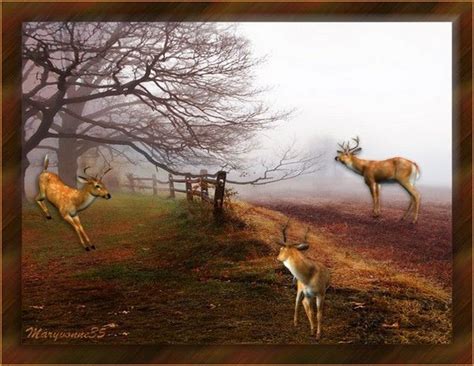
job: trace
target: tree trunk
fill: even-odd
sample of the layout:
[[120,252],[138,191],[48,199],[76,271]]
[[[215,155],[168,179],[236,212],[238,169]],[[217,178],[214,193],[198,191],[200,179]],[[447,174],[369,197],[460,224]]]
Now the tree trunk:
[[68,185],[73,187],[77,187],[77,182],[76,177],[78,166],[77,143],[77,139],[58,139],[58,174],[63,182]]
[[[74,187],[78,186],[76,177],[78,166],[79,150],[80,140],[69,138],[58,138],[58,173],[62,180],[68,185]],[[62,113],[61,116],[62,121],[61,126],[61,133],[75,134],[81,123],[66,113]],[[85,103],[79,103],[77,104],[73,104],[68,107],[71,111],[81,116],[85,107]],[[74,97],[78,95],[80,90],[76,90],[72,88],[66,93],[70,97]]]
[[23,156],[21,163],[21,178],[22,186],[21,188],[22,200],[24,200],[27,198],[26,191],[26,186],[25,182],[26,178],[26,171],[30,164],[30,163],[27,157],[25,156]]
[[20,167],[21,173],[20,177],[21,193],[21,197],[22,201],[26,200],[27,199],[26,188],[26,171],[30,164],[30,162],[27,156],[28,152],[26,151],[25,130],[25,121],[22,122],[21,133],[21,158]]

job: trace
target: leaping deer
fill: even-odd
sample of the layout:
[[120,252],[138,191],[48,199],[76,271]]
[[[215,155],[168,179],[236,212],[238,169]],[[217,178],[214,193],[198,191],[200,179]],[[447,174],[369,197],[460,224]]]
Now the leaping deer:
[[46,155],[44,161],[44,168],[39,177],[39,192],[36,197],[36,201],[45,214],[47,219],[52,219],[48,209],[44,201],[45,198],[55,206],[65,221],[72,225],[76,232],[82,245],[86,250],[95,249],[95,245],[91,245],[89,238],[85,232],[77,215],[79,212],[84,210],[92,204],[98,196],[107,199],[112,197],[101,180],[112,168],[109,167],[98,179],[97,175],[93,177],[87,174],[88,166],[83,170],[86,177],[78,176],[77,180],[84,185],[82,189],[76,189],[68,186],[55,174],[47,171],[48,165],[48,155]]
[[378,217],[380,213],[380,184],[392,181],[398,182],[410,195],[410,203],[407,210],[402,218],[403,219],[407,218],[414,206],[414,212],[413,223],[417,223],[420,204],[420,193],[414,188],[415,182],[419,177],[420,171],[416,163],[401,157],[396,157],[381,161],[360,159],[356,156],[362,149],[359,145],[360,139],[358,137],[351,139],[357,144],[350,148],[350,142],[338,144],[341,150],[337,150],[338,155],[334,158],[343,164],[348,168],[363,176],[365,181],[369,188],[373,199],[373,216]]
[[280,243],[281,247],[277,259],[283,263],[290,271],[297,281],[297,292],[295,304],[294,321],[294,325],[298,326],[298,314],[299,306],[302,301],[306,314],[310,323],[311,335],[314,335],[314,299],[316,300],[317,312],[317,320],[316,339],[319,340],[321,336],[321,325],[323,305],[327,287],[328,289],[330,278],[330,271],[323,265],[313,261],[305,257],[301,252],[309,248],[307,241],[309,229],[306,232],[302,243],[288,244],[286,232],[288,227],[289,220],[282,229],[283,237],[283,241]]

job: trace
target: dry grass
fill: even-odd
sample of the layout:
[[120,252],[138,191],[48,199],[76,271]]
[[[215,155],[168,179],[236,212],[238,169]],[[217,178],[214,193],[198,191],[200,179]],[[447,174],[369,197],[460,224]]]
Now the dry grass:
[[[290,219],[291,224],[288,231],[289,240],[294,242],[301,241],[307,228],[311,229],[308,240],[311,245],[307,255],[331,268],[333,283],[341,287],[367,290],[382,285],[396,291],[407,288],[412,289],[421,294],[446,301],[450,300],[451,294],[442,287],[429,281],[421,275],[402,273],[396,268],[391,267],[384,262],[371,259],[337,245],[332,238],[319,230],[317,226],[307,224],[295,219]],[[236,211],[239,216],[244,217],[246,222],[254,226],[261,240],[267,242],[270,247],[278,248],[281,232],[281,227],[288,221],[288,217],[280,212],[240,202],[236,207]]]

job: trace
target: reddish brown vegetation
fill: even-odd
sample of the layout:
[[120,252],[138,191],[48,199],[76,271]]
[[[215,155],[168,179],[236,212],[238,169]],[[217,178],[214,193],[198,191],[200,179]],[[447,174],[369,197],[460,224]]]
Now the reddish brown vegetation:
[[309,201],[297,201],[259,202],[259,204],[313,224],[321,231],[332,236],[339,245],[358,252],[362,255],[378,260],[385,261],[405,272],[418,273],[438,283],[447,289],[451,289],[452,267],[452,246],[451,207],[450,203],[432,202],[423,202],[419,221],[416,225],[406,221],[400,221],[407,204],[403,201],[384,201],[380,218],[372,218],[370,211],[371,207],[369,203],[358,201],[354,202],[330,199],[317,199]]
[[[285,214],[244,203],[236,203],[234,213],[228,217],[224,226],[215,227],[210,207],[179,200],[151,199],[146,196],[116,196],[111,201],[98,202],[83,217],[97,241],[98,250],[87,253],[76,243],[73,230],[53,211],[53,220],[45,220],[38,208],[31,205],[24,207],[22,246],[22,341],[29,344],[92,343],[115,344],[310,344],[317,341],[308,334],[308,326],[301,313],[300,326],[293,327],[293,315],[295,290],[290,272],[276,260],[281,225],[288,221]],[[449,222],[449,207],[433,205],[431,215],[427,204],[418,226],[396,223],[397,213],[402,214],[402,208],[387,202],[383,217],[375,222],[370,216],[370,202],[349,207],[330,201],[317,203],[296,204],[276,203],[277,208],[301,219],[293,218],[288,233],[289,241],[301,240],[310,220],[309,249],[305,255],[326,265],[331,270],[331,283],[326,300],[321,343],[392,344],[404,343],[423,344],[450,343],[452,333],[450,292],[420,277],[448,278],[440,274],[451,270],[451,261],[443,259],[441,249],[449,245],[449,235],[440,240],[440,247],[425,251],[420,238],[431,244],[448,223],[443,221],[445,211]],[[27,330],[31,327],[54,332],[87,331],[95,327],[107,327],[106,335],[100,339],[30,339]],[[429,230],[423,227],[430,216],[440,222],[431,222]],[[435,256],[439,256],[439,272],[435,272],[433,266]],[[411,248],[407,243],[409,235],[414,239]]]

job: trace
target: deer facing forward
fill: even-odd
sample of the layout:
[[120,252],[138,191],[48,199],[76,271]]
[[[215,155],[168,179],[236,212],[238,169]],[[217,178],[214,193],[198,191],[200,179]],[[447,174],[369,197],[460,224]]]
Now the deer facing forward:
[[281,247],[277,259],[285,265],[296,279],[297,283],[297,292],[295,304],[294,321],[294,325],[298,326],[298,312],[301,301],[302,302],[308,319],[310,324],[311,335],[314,335],[315,326],[314,323],[314,298],[315,300],[317,309],[316,320],[316,339],[319,340],[321,336],[321,324],[323,307],[326,291],[329,285],[330,277],[330,271],[323,265],[313,261],[305,257],[301,252],[310,248],[307,242],[308,230],[306,232],[302,243],[292,244],[287,243],[286,231],[288,226],[288,222],[283,228],[283,241],[280,243]]
[[76,189],[68,186],[55,174],[47,171],[48,165],[48,156],[46,155],[44,161],[44,167],[39,176],[39,192],[35,200],[45,214],[47,219],[52,219],[44,200],[46,199],[56,207],[65,221],[72,225],[76,232],[83,247],[88,251],[96,248],[91,243],[81,224],[78,216],[78,212],[83,211],[93,203],[98,196],[107,199],[112,198],[102,181],[103,176],[112,168],[108,168],[99,178],[90,176],[86,172],[89,167],[84,168],[84,173],[87,177],[78,176],[78,181],[84,185],[82,189]]
[[419,178],[420,172],[418,165],[414,162],[401,157],[396,157],[382,161],[360,159],[356,155],[362,150],[359,146],[359,138],[357,137],[352,139],[357,144],[351,148],[349,142],[346,144],[338,144],[342,149],[337,151],[338,154],[334,159],[340,162],[348,168],[363,176],[365,182],[369,188],[373,199],[373,216],[378,217],[380,213],[380,184],[387,182],[397,182],[407,191],[410,196],[410,202],[407,210],[402,218],[406,219],[414,207],[412,223],[417,223],[420,205],[420,194],[415,188],[415,181]]

